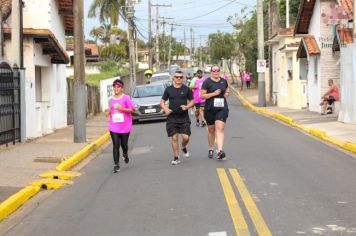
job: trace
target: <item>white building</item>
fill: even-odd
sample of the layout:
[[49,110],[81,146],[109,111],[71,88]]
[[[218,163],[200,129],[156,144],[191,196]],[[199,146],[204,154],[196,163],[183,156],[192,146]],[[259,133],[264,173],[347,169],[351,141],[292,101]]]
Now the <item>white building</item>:
[[[24,0],[23,18],[24,48],[24,62],[26,81],[26,87],[25,91],[26,101],[26,138],[35,138],[54,131],[53,130],[67,126],[67,94],[66,71],[66,65],[70,60],[65,50],[66,46],[66,42],[65,35],[73,35],[73,4],[72,0]],[[4,24],[5,40],[5,57],[12,66],[13,63],[11,53],[19,53],[11,51],[11,15]]]

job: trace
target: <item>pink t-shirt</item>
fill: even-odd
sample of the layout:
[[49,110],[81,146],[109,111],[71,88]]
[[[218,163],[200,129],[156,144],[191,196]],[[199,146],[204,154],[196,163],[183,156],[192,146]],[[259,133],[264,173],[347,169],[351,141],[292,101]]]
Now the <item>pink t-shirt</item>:
[[247,73],[245,76],[245,81],[249,82],[250,80],[251,82],[251,76],[252,74],[251,73]]
[[193,92],[194,102],[197,103],[203,103],[206,101],[200,97],[201,90],[203,82],[206,80],[206,77],[202,77],[201,79],[196,78],[194,82],[194,87]]
[[135,109],[135,106],[129,95],[124,95],[119,99],[110,98],[109,104],[110,114],[110,119],[108,123],[108,127],[109,131],[116,133],[128,133],[131,131],[132,127],[132,117],[131,113],[127,112],[121,112],[118,110],[120,106],[121,107],[132,109]]

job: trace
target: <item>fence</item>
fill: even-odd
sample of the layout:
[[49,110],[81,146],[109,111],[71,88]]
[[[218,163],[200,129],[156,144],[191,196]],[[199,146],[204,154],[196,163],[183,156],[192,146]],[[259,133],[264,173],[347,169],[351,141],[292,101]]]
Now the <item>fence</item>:
[[[100,92],[97,86],[90,85],[86,84],[87,100],[87,106],[86,113],[87,117],[90,116],[94,115],[100,112]],[[74,80],[72,79],[68,79],[67,77],[67,124],[69,125],[74,123],[73,101],[74,97],[74,92],[73,94],[74,86]]]
[[6,144],[6,146],[11,142],[15,143],[15,142],[20,140],[20,78],[18,70],[12,70],[9,64],[5,62],[1,62],[0,65],[0,145]]

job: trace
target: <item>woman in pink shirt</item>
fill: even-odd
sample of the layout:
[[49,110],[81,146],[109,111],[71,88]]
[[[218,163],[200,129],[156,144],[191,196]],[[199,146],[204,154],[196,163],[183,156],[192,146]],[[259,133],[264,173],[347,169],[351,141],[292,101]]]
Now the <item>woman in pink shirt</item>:
[[123,158],[126,164],[129,162],[128,151],[128,141],[131,129],[132,129],[132,117],[131,113],[135,111],[135,106],[133,102],[129,96],[123,93],[124,84],[121,80],[117,79],[113,82],[113,87],[114,95],[110,98],[109,103],[109,107],[106,112],[108,119],[108,127],[112,140],[113,145],[113,149],[114,167],[113,172],[116,173],[120,170],[119,162],[120,152],[120,147],[122,148]]
[[[328,82],[329,88],[327,92],[321,97],[322,101],[320,104],[322,106],[322,110],[321,115],[330,114],[334,113],[333,112],[332,109],[332,105],[335,101],[339,101],[339,90],[338,86],[334,84],[332,79],[329,79]],[[325,113],[326,111],[327,109],[327,113]]]

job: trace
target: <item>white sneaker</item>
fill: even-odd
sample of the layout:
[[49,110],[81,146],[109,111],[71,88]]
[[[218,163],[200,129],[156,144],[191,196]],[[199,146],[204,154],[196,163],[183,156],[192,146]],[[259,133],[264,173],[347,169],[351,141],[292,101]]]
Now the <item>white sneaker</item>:
[[190,156],[190,154],[188,150],[186,149],[188,148],[184,148],[182,149],[183,155],[185,158],[189,158]]
[[178,159],[176,159],[171,162],[172,165],[176,165],[182,162]]

